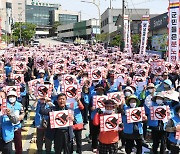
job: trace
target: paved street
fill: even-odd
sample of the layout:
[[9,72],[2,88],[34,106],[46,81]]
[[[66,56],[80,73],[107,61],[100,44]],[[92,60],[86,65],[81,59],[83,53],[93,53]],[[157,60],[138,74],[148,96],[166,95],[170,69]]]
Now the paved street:
[[50,45],[51,46],[56,45],[62,43],[60,41],[54,40],[51,38],[40,38],[42,39],[38,39],[41,45],[46,44],[44,45],[49,46]]

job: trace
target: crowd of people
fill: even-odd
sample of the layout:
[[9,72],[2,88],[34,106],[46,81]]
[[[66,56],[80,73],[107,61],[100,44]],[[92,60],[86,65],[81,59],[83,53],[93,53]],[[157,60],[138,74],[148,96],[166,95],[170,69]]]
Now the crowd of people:
[[[88,142],[91,146],[93,153],[106,154],[117,154],[119,149],[125,153],[129,154],[134,151],[138,154],[142,154],[142,147],[150,148],[146,143],[150,140],[153,142],[151,152],[157,154],[159,149],[161,154],[165,154],[167,151],[175,154],[179,154],[180,136],[180,62],[174,63],[169,63],[155,55],[149,54],[143,55],[121,52],[118,47],[111,49],[104,49],[103,45],[99,44],[93,45],[82,45],[76,46],[72,44],[61,44],[53,47],[47,47],[43,45],[39,47],[19,47],[7,48],[0,53],[0,103],[1,107],[0,118],[0,151],[4,154],[10,154],[13,152],[12,148],[13,141],[15,146],[15,153],[19,154],[23,153],[21,132],[24,128],[24,120],[29,112],[35,111],[34,124],[36,131],[37,140],[36,142],[38,154],[43,153],[43,144],[45,144],[45,149],[47,154],[52,153],[52,142],[56,154],[64,153],[69,154],[76,150],[77,154],[82,154],[82,131],[89,129]],[[33,100],[34,104],[29,104],[29,100]],[[76,144],[76,149],[74,149],[74,144]]]

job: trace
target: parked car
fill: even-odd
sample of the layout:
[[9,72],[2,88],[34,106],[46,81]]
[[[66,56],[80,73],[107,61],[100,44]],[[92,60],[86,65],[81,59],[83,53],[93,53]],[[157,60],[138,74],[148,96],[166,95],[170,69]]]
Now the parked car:
[[33,42],[33,46],[39,46],[40,44],[39,40],[34,40]]

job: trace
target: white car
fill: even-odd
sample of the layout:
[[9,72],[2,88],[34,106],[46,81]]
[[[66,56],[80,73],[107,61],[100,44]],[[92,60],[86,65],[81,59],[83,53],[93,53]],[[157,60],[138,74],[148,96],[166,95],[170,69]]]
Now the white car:
[[39,46],[40,44],[39,40],[34,40],[33,42],[33,46]]

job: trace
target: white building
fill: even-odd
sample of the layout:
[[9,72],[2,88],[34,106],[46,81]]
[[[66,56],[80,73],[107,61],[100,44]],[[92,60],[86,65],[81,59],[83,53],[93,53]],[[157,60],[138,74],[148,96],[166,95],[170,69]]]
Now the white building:
[[[122,9],[113,9],[115,8],[111,9],[110,8],[106,9],[104,13],[101,16],[101,32],[104,33],[111,33],[115,31],[117,31],[118,27],[115,24],[120,14],[121,16],[122,14]],[[140,20],[141,21],[142,16],[148,14],[149,16],[150,12],[149,9],[126,9],[125,12],[126,15],[129,15],[130,19],[133,20],[137,21],[137,23],[134,23],[136,28],[138,28],[138,24]]]
[[73,23],[65,25],[60,25],[58,28],[58,40],[63,41],[69,40],[73,41],[77,38],[83,38],[85,40],[89,40],[95,37],[96,34],[100,34],[100,30],[99,21],[96,19],[90,19],[90,20],[78,22],[79,23]]

